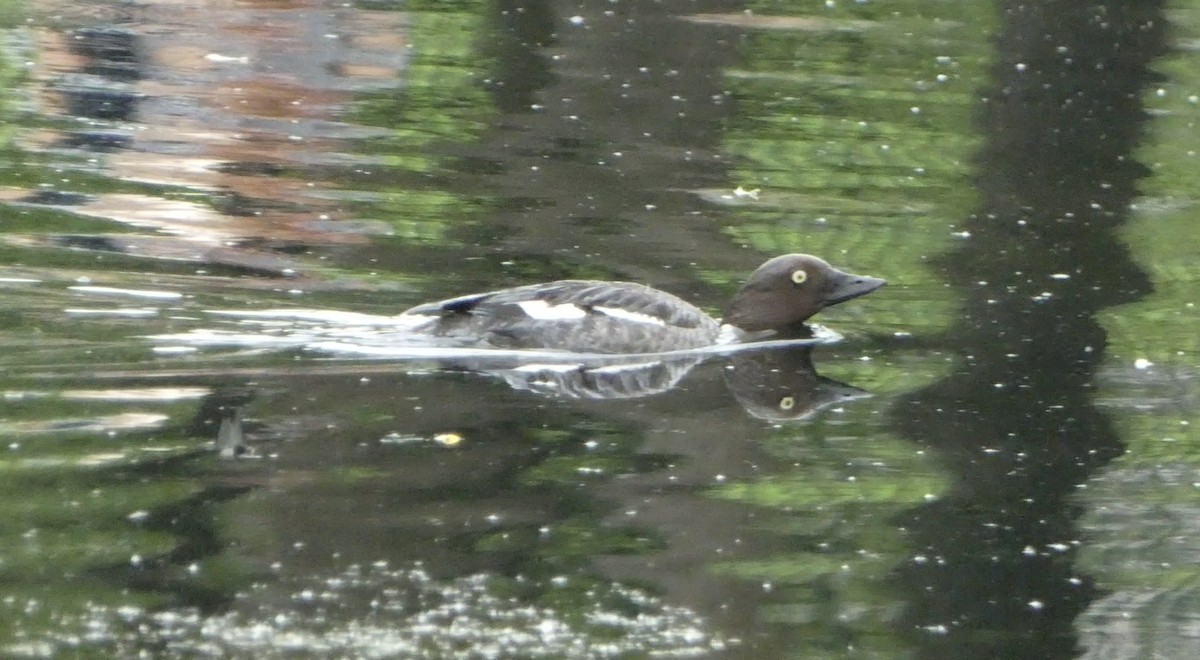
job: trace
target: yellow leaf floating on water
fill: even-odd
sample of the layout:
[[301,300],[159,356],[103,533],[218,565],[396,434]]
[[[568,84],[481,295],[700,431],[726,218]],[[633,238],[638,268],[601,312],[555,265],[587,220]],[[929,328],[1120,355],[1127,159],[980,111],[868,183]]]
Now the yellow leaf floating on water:
[[454,447],[460,444],[464,438],[460,434],[451,432],[440,433],[433,436],[434,442],[446,447]]

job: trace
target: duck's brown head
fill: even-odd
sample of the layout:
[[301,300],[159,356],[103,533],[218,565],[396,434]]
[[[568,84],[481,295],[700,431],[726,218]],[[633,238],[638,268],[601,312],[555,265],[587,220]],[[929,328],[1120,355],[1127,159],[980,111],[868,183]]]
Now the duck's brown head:
[[867,276],[851,274],[837,269],[818,257],[802,254],[789,254],[773,258],[754,271],[732,300],[724,322],[746,331],[779,330],[803,322],[822,309],[869,293],[885,285],[885,280]]

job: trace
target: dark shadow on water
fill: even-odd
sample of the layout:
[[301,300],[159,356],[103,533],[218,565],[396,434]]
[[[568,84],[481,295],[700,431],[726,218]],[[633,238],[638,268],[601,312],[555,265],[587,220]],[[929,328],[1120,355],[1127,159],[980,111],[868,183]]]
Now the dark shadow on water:
[[923,657],[1067,658],[1080,652],[1073,621],[1097,594],[1092,580],[1073,565],[1080,544],[1078,487],[1124,450],[1124,444],[1093,398],[1094,377],[1105,355],[1105,333],[1095,318],[1102,309],[1148,295],[1152,286],[1117,235],[1146,169],[1133,158],[1146,120],[1139,97],[1156,79],[1149,66],[1165,50],[1163,2],[999,3],[1002,20],[996,40],[997,59],[978,119],[985,143],[978,157],[980,209],[965,222],[971,238],[941,260],[942,273],[966,299],[961,318],[947,334],[961,364],[958,373],[910,396],[893,410],[895,419],[912,441],[933,450],[958,481],[944,498],[911,511],[900,519],[915,558],[900,568],[894,577],[909,604],[900,627],[915,638]]
[[497,106],[502,112],[517,114],[534,112],[539,92],[554,81],[545,50],[556,42],[555,31],[557,17],[547,3],[502,0],[496,3],[490,15],[495,22],[482,38],[481,52],[496,63],[494,73],[485,83]]

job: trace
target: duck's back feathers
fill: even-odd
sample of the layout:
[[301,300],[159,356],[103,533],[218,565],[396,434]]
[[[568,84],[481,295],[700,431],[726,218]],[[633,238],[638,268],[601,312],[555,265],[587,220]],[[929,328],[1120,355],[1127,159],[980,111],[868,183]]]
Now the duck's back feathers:
[[608,353],[658,352],[700,347],[712,344],[719,333],[719,324],[701,310],[674,295],[634,283],[579,280],[565,280],[458,297],[417,306],[405,311],[405,315],[431,317],[419,330],[442,336],[477,340],[488,345],[503,348],[535,348],[552,347],[566,351]]

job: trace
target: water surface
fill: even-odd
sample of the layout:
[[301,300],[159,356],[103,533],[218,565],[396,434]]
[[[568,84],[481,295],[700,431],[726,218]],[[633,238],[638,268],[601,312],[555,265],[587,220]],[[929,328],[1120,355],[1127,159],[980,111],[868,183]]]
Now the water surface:
[[[0,426],[6,445],[0,540],[0,644],[8,656],[119,655],[270,657],[840,657],[1188,657],[1196,654],[1197,461],[1191,450],[1198,421],[1195,201],[1200,15],[1184,4],[1109,1],[1059,7],[1010,2],[368,2],[4,4],[4,150],[0,160]],[[554,369],[313,350],[313,328],[347,339],[325,321],[388,317],[414,304],[458,294],[567,277],[634,280],[671,291],[718,315],[742,278],[770,255],[809,251],[850,270],[888,278],[889,287],[821,314],[838,343],[682,361],[612,382],[601,366],[568,383]],[[236,419],[251,452],[230,460],[214,445]],[[245,341],[162,341],[217,332]]]

